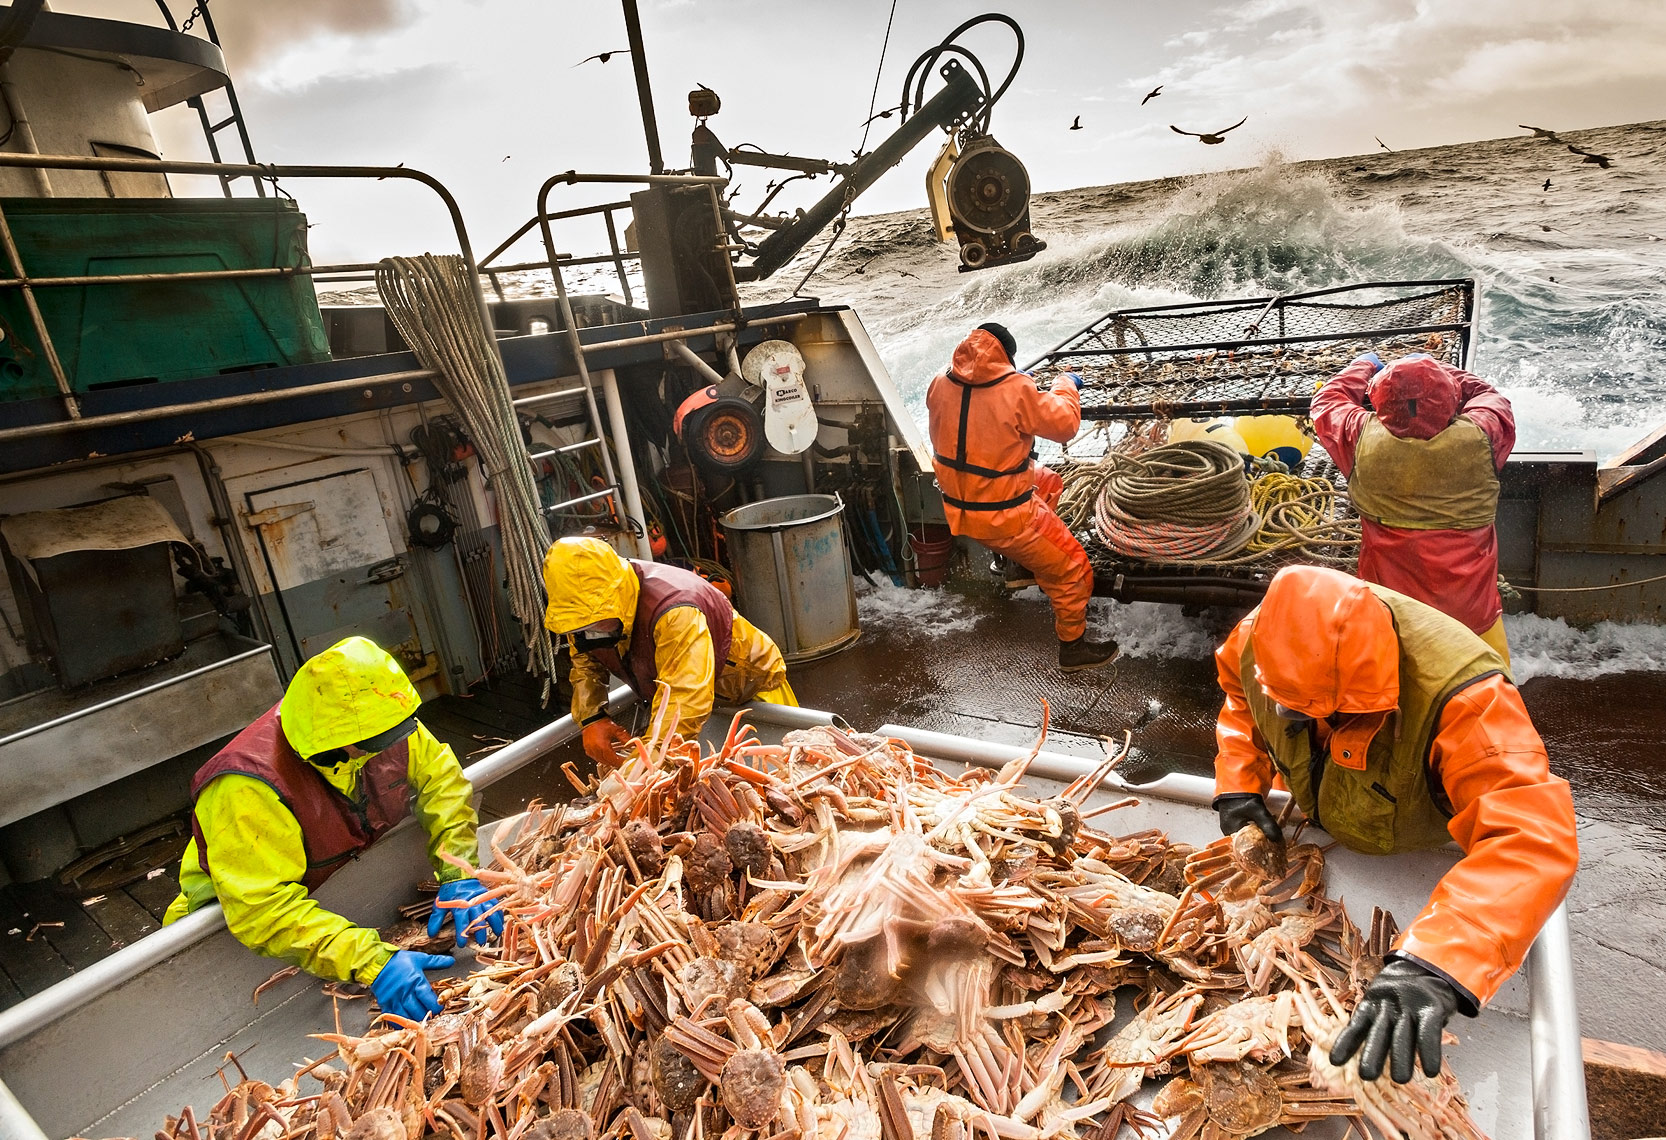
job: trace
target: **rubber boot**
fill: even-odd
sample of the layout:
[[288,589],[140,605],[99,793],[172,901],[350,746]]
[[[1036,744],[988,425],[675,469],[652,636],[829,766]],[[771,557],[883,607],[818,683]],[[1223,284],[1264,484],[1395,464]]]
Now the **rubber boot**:
[[1068,673],[1098,668],[1111,663],[1118,656],[1119,648],[1115,640],[1091,641],[1085,635],[1072,641],[1059,641],[1059,664],[1061,671]]

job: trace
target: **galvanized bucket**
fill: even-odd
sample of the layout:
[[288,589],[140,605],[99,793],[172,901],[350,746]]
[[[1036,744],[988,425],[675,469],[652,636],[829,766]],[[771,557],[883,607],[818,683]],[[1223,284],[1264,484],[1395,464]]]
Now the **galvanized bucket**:
[[729,559],[736,576],[736,606],[740,613],[774,639],[789,663],[811,660],[836,652],[855,641],[860,632],[853,584],[840,519],[844,504],[837,495],[804,494],[766,499],[731,510],[720,519],[728,540]]

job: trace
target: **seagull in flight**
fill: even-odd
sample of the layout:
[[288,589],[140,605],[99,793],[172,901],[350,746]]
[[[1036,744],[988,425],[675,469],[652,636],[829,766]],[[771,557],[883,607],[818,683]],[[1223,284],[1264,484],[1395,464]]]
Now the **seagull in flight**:
[[1163,85],[1159,84],[1143,97],[1140,105],[1143,106],[1152,99],[1159,96],[1163,90]]
[[1170,129],[1178,134],[1196,137],[1201,142],[1207,145],[1215,145],[1225,142],[1224,136],[1247,122],[1247,115],[1238,122],[1217,132],[1207,133],[1192,132],[1184,130],[1171,124]]
[[1080,121],[1080,117],[1078,114],[1073,120],[1073,122],[1068,129],[1074,131],[1083,129]]
[[1532,131],[1535,138],[1540,138],[1547,139],[1551,141],[1560,141],[1554,131],[1549,129],[1525,124],[1517,124],[1520,128]]
[[1374,136],[1375,141],[1377,142],[1380,148],[1391,153],[1393,152],[1393,148],[1388,147],[1379,137]]
[[1542,188],[1542,192],[1547,192],[1551,189],[1552,183],[1551,179],[1547,178],[1544,182]]
[[1586,164],[1595,164],[1604,169],[1608,169],[1613,160],[1608,156],[1593,152],[1587,151],[1570,144],[1568,148],[1569,151],[1583,156],[1582,162]]
[[630,54],[630,49],[614,49],[598,53],[585,58],[577,63],[573,67],[581,66],[585,63],[595,60],[605,64],[616,54]]

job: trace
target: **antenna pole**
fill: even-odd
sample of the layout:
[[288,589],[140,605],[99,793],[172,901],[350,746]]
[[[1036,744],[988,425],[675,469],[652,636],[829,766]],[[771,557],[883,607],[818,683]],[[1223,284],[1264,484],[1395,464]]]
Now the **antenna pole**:
[[663,174],[665,170],[661,149],[637,4],[636,0],[622,0],[629,45],[647,146],[651,173],[655,175]]

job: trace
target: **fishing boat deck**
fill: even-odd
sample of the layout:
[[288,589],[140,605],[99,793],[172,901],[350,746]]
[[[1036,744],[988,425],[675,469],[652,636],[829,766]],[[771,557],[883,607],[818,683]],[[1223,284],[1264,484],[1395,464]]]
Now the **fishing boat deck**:
[[[1048,750],[1070,754],[1099,755],[1099,737],[1133,730],[1135,745],[1123,774],[1137,783],[1171,771],[1209,773],[1218,696],[1211,660],[1200,653],[1168,657],[1149,656],[1150,639],[1175,636],[1175,624],[1130,627],[1117,617],[1112,629],[1132,651],[1106,670],[1063,676],[1052,665],[1056,648],[1046,601],[1032,588],[1009,598],[981,567],[962,565],[935,599],[936,618],[870,619],[856,645],[831,657],[792,668],[792,681],[802,704],[834,710],[858,728],[894,722],[1001,743],[1030,744],[1040,729],[1043,698],[1049,711]],[[1666,724],[1657,674],[1632,671],[1588,679],[1537,677],[1523,684],[1523,694],[1551,753],[1553,766],[1574,785],[1583,866],[1569,899],[1583,1032],[1588,1036],[1666,1052],[1666,1028],[1655,1013],[1666,990],[1666,890],[1659,873],[1666,837],[1658,805],[1666,799],[1666,775],[1654,761]],[[0,1004],[10,1004],[152,929],[176,890],[171,867],[82,908],[35,883],[0,891]],[[463,757],[539,722],[537,687],[529,678],[499,678],[470,696],[433,702],[423,717]],[[573,794],[560,766],[587,763],[575,742],[488,789],[481,813],[488,820],[515,813],[528,799],[562,800]],[[1233,615],[1206,610],[1193,637],[1222,635]],[[65,921],[26,940],[33,922]],[[1095,602],[1095,623],[1116,611]]]

